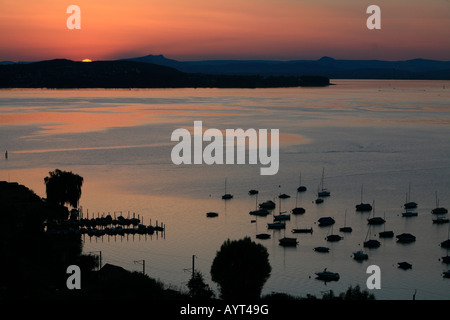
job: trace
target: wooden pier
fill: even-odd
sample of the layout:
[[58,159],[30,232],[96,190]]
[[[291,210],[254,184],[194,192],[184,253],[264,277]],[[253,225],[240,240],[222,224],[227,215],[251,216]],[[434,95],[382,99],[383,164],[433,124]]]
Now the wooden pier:
[[163,223],[159,224],[157,220],[155,225],[150,224],[146,225],[141,222],[140,216],[133,213],[133,217],[131,219],[129,211],[127,219],[122,215],[122,211],[117,211],[121,215],[116,216],[116,210],[112,215],[109,213],[100,215],[98,212],[96,218],[89,218],[89,212],[84,219],[82,209],[79,210],[73,209],[70,213],[69,219],[60,221],[56,220],[46,222],[45,227],[45,231],[51,235],[67,235],[71,234],[78,235],[86,234],[91,237],[93,236],[100,237],[105,235],[112,236],[122,236],[130,234],[147,234],[151,235],[155,233],[165,233],[165,226]]

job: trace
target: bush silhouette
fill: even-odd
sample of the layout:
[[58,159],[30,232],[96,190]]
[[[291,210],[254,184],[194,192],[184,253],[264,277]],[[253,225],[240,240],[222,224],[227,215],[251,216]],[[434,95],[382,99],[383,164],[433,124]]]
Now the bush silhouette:
[[223,243],[212,264],[211,269],[212,280],[218,284],[220,288],[220,294],[222,299],[259,299],[262,289],[265,283],[270,276],[271,268],[268,258],[268,253],[265,247],[252,241],[248,236],[243,239],[232,241],[228,240]]

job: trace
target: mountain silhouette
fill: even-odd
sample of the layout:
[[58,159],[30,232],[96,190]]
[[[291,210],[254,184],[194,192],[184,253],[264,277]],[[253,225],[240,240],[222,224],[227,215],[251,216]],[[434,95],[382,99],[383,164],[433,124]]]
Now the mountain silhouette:
[[293,60],[287,61],[265,60],[215,60],[193,61],[179,61],[167,58],[162,55],[149,55],[141,57],[124,59],[122,60],[145,62],[172,67],[184,72],[195,73],[222,74],[234,74],[247,75],[251,74],[268,75],[279,75],[292,76],[313,75],[322,76],[334,79],[419,79],[442,80],[450,80],[450,61],[442,61],[422,59],[416,59],[401,61],[363,60],[338,60],[331,57],[325,56],[317,60]]

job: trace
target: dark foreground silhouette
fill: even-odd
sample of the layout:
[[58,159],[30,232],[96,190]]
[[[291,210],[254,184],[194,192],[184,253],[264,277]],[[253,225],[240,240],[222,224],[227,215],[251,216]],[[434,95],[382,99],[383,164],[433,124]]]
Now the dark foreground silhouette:
[[[130,272],[119,266],[106,264],[99,268],[99,261],[95,255],[83,254],[81,235],[74,233],[50,233],[45,230],[49,222],[61,223],[69,219],[68,207],[41,198],[22,184],[0,181],[0,254],[2,258],[0,266],[0,300],[9,299],[55,299],[62,300],[85,299],[134,299],[160,301],[215,301],[239,299],[243,301],[280,301],[321,300],[315,296],[297,297],[281,293],[274,293],[260,297],[262,287],[270,275],[270,266],[266,249],[247,238],[235,241],[226,240],[218,252],[211,268],[211,275],[220,288],[221,299],[217,299],[213,291],[204,281],[200,271],[193,272],[191,280],[187,281],[186,288],[173,288],[140,272]],[[350,287],[346,292],[336,296],[332,291],[323,295],[322,300],[371,300],[375,297],[366,291],[361,291],[359,287]],[[66,268],[71,265],[78,265],[81,270],[81,289],[68,290],[67,283],[69,276]],[[255,264],[264,269],[260,272],[252,274],[251,270],[255,270]],[[237,263],[239,268],[229,267]],[[239,279],[230,282],[229,279]]]
[[328,78],[320,76],[271,75],[267,76],[259,75],[227,75],[196,73],[186,73],[173,68],[144,62],[126,61],[100,61],[85,63],[62,59],[29,63],[0,65],[0,88],[259,88],[282,87],[317,86],[326,86],[330,84]]

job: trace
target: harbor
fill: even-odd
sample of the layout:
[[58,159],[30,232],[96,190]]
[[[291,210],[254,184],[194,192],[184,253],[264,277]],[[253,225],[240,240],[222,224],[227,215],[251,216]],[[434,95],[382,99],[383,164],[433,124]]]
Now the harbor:
[[[132,261],[146,260],[146,274],[178,288],[185,288],[190,275],[183,271],[190,267],[192,256],[196,255],[196,269],[202,273],[210,287],[216,288],[210,276],[211,263],[224,241],[248,237],[267,248],[272,271],[262,293],[280,292],[300,296],[311,294],[319,296],[325,291],[343,292],[351,285],[366,286],[368,265],[378,265],[381,271],[381,289],[373,291],[378,300],[410,300],[417,289],[416,299],[450,299],[448,288],[449,282],[442,274],[448,270],[448,216],[442,208],[449,208],[450,172],[448,163],[449,127],[443,119],[448,119],[448,85],[440,81],[418,81],[332,80],[337,85],[321,90],[306,88],[289,88],[246,90],[223,89],[125,90],[66,90],[59,95],[50,90],[5,91],[3,99],[4,116],[14,115],[19,123],[8,126],[9,138],[4,140],[9,159],[2,160],[1,180],[17,181],[45,197],[44,177],[55,168],[72,171],[85,178],[79,204],[84,210],[72,229],[48,224],[48,232],[71,232],[80,234],[84,253],[102,251],[102,262],[120,266],[131,271],[141,271],[141,266]],[[169,139],[174,129],[192,126],[193,120],[202,120],[204,128],[280,128],[279,172],[272,176],[260,176],[260,166],[244,165],[174,165],[169,157],[173,146]],[[316,279],[316,273],[325,270],[339,274],[339,280],[325,283]],[[34,110],[37,103],[41,111],[58,116],[58,123],[46,123]],[[83,119],[83,127],[73,123],[66,108],[73,110]],[[149,226],[156,227],[156,219],[165,229],[149,235]],[[319,218],[331,217],[335,224],[319,226]],[[344,237],[338,241],[326,241],[331,234]],[[398,267],[402,261],[413,266],[405,270]],[[367,206],[355,207],[375,202],[375,212]],[[126,126],[116,126],[125,119]],[[320,198],[318,191],[328,195]],[[417,101],[427,101],[418,107]],[[32,124],[19,119],[31,119]],[[397,235],[411,234],[414,238]]]
[[57,220],[47,221],[45,225],[45,230],[47,234],[56,236],[63,235],[88,235],[89,237],[116,236],[122,236],[138,234],[141,235],[152,235],[158,232],[163,238],[165,235],[165,224],[156,222],[155,226],[151,224],[151,218],[148,225],[142,224],[139,214],[137,216],[133,211],[131,219],[129,210],[126,218],[122,215],[122,211],[117,211],[118,216],[116,218],[116,212],[111,213],[97,213],[97,217],[89,218],[89,213],[87,210],[85,219],[83,216],[83,207],[71,210],[69,219],[60,221]]

